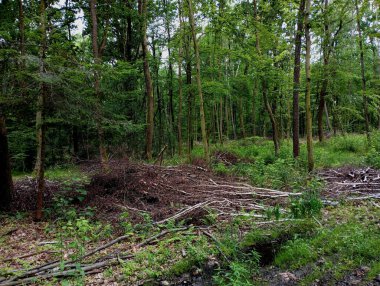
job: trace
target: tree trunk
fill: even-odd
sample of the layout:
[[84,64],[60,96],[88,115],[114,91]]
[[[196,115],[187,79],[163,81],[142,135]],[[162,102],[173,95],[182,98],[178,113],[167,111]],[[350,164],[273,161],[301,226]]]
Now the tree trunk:
[[152,53],[154,61],[153,72],[155,76],[155,95],[157,102],[158,124],[158,146],[161,148],[165,135],[164,133],[163,120],[163,108],[164,104],[163,97],[160,91],[159,76],[160,63],[161,59],[161,55],[159,52],[157,56],[156,41],[154,34],[152,37]]
[[227,140],[229,140],[230,130],[229,112],[229,103],[228,96],[226,96],[225,99],[225,114],[226,130],[226,134]]
[[307,150],[308,168],[309,173],[314,169],[313,148],[312,125],[311,101],[311,48],[310,25],[309,19],[310,15],[311,0],[306,0],[305,15],[305,28],[306,50],[306,60],[305,64],[306,74],[306,122],[307,144]]
[[252,135],[255,136],[257,135],[256,126],[256,101],[258,86],[258,82],[257,77],[254,81],[254,85],[252,93]]
[[[276,156],[278,156],[280,146],[279,137],[278,125],[271,106],[270,106],[267,94],[268,92],[268,88],[267,79],[263,78],[262,79],[262,89],[264,104],[270,118],[273,134],[273,138],[275,153]],[[260,37],[258,29],[256,27],[256,49],[259,55],[261,55],[260,41]],[[257,3],[257,0],[254,0],[253,5],[254,3],[254,7],[255,23],[257,26],[258,22]]]
[[370,139],[370,135],[369,131],[370,127],[369,119],[368,104],[368,98],[366,92],[366,83],[365,72],[364,53],[363,40],[361,26],[361,18],[358,4],[358,0],[355,0],[356,15],[358,38],[360,53],[361,76],[362,80],[362,92],[364,107],[365,129],[368,141]]
[[147,119],[146,142],[146,156],[148,160],[152,160],[153,141],[154,125],[154,103],[153,88],[151,76],[149,66],[149,61],[148,56],[149,52],[148,48],[147,35],[146,33],[147,29],[147,0],[138,0],[139,9],[139,13],[142,20],[141,30],[142,40],[143,65],[145,80],[145,84],[147,100]]
[[324,106],[326,118],[327,127],[329,131],[330,133],[332,129],[332,127],[330,121],[328,109],[326,101],[325,100],[325,104]]
[[[377,80],[380,80],[380,78],[378,78],[378,71],[377,71],[380,66],[380,59],[377,53],[377,50],[375,42],[373,37],[370,38],[372,54],[373,58],[373,89],[379,91],[379,87],[377,83],[376,84]],[[379,116],[378,120],[378,129],[380,129],[380,106],[379,104],[378,110],[379,114],[377,115]]]
[[221,97],[220,96],[219,109],[220,116],[219,121],[220,138],[220,144],[224,145],[223,144],[223,98]]
[[[23,1],[21,0],[19,0],[19,29],[20,43],[19,45],[21,56],[25,56],[25,25],[23,7]],[[22,59],[22,64],[24,61],[24,59]]]
[[207,163],[209,160],[209,151],[207,138],[206,123],[204,107],[204,101],[203,97],[202,88],[200,68],[200,59],[198,42],[196,36],[196,32],[194,16],[192,5],[192,0],[188,0],[189,12],[189,19],[191,30],[193,40],[194,48],[196,63],[196,76],[198,92],[200,104],[200,117],[201,125],[202,139],[205,156]]
[[[329,16],[325,15],[324,24],[324,37],[322,49],[323,51],[323,74],[322,85],[320,93],[318,111],[317,117],[318,131],[319,142],[323,142],[324,138],[323,125],[323,117],[325,106],[325,99],[327,95],[327,91],[329,78],[328,69],[329,62],[330,38],[330,34],[328,21],[328,17]],[[326,14],[328,9],[329,0],[324,0],[324,14]]]
[[187,93],[188,91],[187,98],[188,107],[187,114],[187,153],[189,159],[190,159],[192,150],[193,148],[194,137],[193,130],[193,106],[194,98],[192,88],[192,68],[190,52],[190,40],[187,36],[187,41],[185,46],[186,56],[186,77]]
[[[102,62],[100,49],[98,45],[98,25],[96,7],[96,0],[90,0],[90,10],[92,26],[92,35],[91,33],[92,41],[92,45],[94,61],[95,65],[94,72],[94,88],[96,101],[95,102],[95,119],[97,130],[99,149],[100,158],[103,169],[108,169],[108,158],[107,153],[104,142],[103,117],[101,103],[100,78],[99,70],[99,66]],[[102,46],[105,45],[105,37],[102,41]]]
[[279,135],[278,126],[274,115],[271,107],[269,103],[267,95],[268,89],[266,79],[263,79],[262,83],[263,95],[264,104],[269,115],[269,116],[271,123],[273,132],[273,136],[272,136],[274,144],[275,154],[275,156],[278,156],[279,152],[280,145],[279,140]]
[[128,13],[127,20],[127,24],[126,47],[126,58],[128,62],[132,62],[132,23],[132,19],[131,15],[133,10],[133,2],[135,1],[127,0],[126,3],[127,6],[130,11],[130,13]]
[[7,132],[6,127],[5,116],[2,109],[2,106],[0,106],[0,210],[8,210],[10,206],[11,201],[13,192],[13,184],[11,170],[10,160],[9,156],[8,143]]
[[183,91],[182,70],[183,51],[182,36],[183,30],[182,9],[182,5],[181,0],[179,0],[178,3],[179,18],[180,26],[179,44],[178,57],[178,106],[179,104],[178,111],[177,125],[178,135],[178,155],[181,156],[182,154],[182,103]]
[[241,130],[241,134],[242,138],[246,138],[246,134],[244,120],[244,111],[243,104],[243,100],[240,96],[239,101],[239,117]]
[[295,51],[294,66],[293,89],[293,155],[296,159],[299,155],[300,150],[299,143],[299,100],[300,82],[301,60],[301,47],[302,43],[303,21],[304,21],[303,17],[305,6],[305,0],[300,0],[300,4],[298,14],[296,35],[295,36]]
[[[45,83],[41,80],[40,88],[37,100],[36,125],[37,141],[37,156],[35,168],[36,173],[37,187],[37,201],[35,217],[36,220],[41,220],[43,215],[43,195],[45,191],[44,169],[45,165],[45,124],[44,120],[45,106],[45,102],[47,94],[47,87]],[[41,44],[39,50],[39,55],[40,59],[39,64],[39,72],[42,79],[45,72],[45,63],[47,46],[46,25],[46,4],[45,0],[40,0],[40,24]]]

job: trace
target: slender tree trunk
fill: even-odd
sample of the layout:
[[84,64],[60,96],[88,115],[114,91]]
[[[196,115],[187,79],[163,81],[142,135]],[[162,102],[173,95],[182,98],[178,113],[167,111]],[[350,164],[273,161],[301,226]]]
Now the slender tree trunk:
[[234,105],[232,101],[232,98],[230,101],[230,112],[231,124],[233,132],[233,136],[234,140],[238,140],[237,139],[236,124],[235,123],[236,115],[234,111]]
[[[258,92],[258,79],[257,76],[254,80],[254,85],[252,97],[252,112],[253,136],[257,136],[256,127],[256,99]],[[258,26],[259,20],[257,6],[257,0],[253,0],[254,16],[254,21],[255,35],[256,39],[255,41],[256,51],[260,51],[260,47],[259,34]]]
[[[95,102],[95,123],[96,121],[99,148],[99,152],[102,166],[104,169],[108,169],[108,159],[107,152],[105,147],[104,138],[103,121],[103,117],[101,103],[100,78],[99,70],[98,70],[102,60],[101,57],[101,53],[100,49],[98,45],[98,24],[96,8],[96,0],[90,0],[90,9],[92,28],[92,46],[95,66],[94,73],[94,88],[96,101]],[[105,40],[104,38],[101,45],[105,44]]]
[[223,97],[220,97],[219,108],[220,117],[219,120],[220,139],[220,144],[224,145],[223,144]]
[[256,77],[254,80],[254,85],[252,93],[252,135],[255,136],[257,135],[256,126],[256,102],[258,86],[258,81]]
[[358,40],[360,52],[361,77],[362,79],[362,92],[364,107],[365,129],[368,141],[370,138],[370,125],[369,120],[368,103],[368,99],[366,91],[366,83],[365,72],[364,53],[363,40],[361,26],[361,18],[359,8],[358,0],[355,0],[356,16],[357,26],[358,36]]
[[200,104],[200,117],[201,125],[202,139],[204,151],[207,162],[209,161],[209,151],[207,138],[206,123],[204,107],[204,100],[203,98],[202,87],[200,69],[200,59],[198,42],[196,36],[196,32],[194,16],[192,5],[192,0],[188,0],[189,12],[189,19],[191,30],[193,40],[194,48],[196,63],[196,75],[198,91],[199,98]]
[[227,140],[229,140],[230,130],[229,112],[229,103],[228,96],[226,96],[225,101],[225,114],[226,130],[226,134]]
[[131,17],[133,9],[133,0],[126,0],[126,4],[130,12],[128,13],[127,20],[127,26],[126,45],[126,58],[128,62],[132,62],[132,44],[133,46],[132,39],[132,17]]
[[73,149],[73,153],[76,161],[78,159],[79,153],[79,139],[80,139],[78,127],[74,125],[72,128],[72,137]]
[[179,16],[180,28],[179,42],[178,59],[178,106],[179,104],[178,113],[177,123],[178,135],[178,155],[181,156],[182,154],[182,104],[183,90],[182,71],[183,49],[182,38],[183,28],[182,9],[182,5],[181,0],[179,0],[178,3]]
[[[377,53],[377,49],[373,37],[371,37],[370,40],[371,44],[371,48],[373,57],[373,89],[379,91],[379,87],[377,83],[376,84],[377,80],[380,80],[380,78],[378,78],[378,68],[380,68],[380,59]],[[380,129],[380,106],[379,104],[378,110],[379,114],[378,115],[378,129]]]
[[280,145],[279,140],[279,134],[278,125],[274,115],[267,96],[268,88],[267,84],[266,79],[263,79],[262,82],[263,96],[264,104],[269,115],[269,116],[271,123],[273,132],[273,136],[272,136],[274,144],[275,154],[275,156],[278,156],[279,152]]
[[303,17],[305,6],[305,0],[300,0],[297,23],[297,29],[295,37],[295,51],[294,66],[293,89],[293,155],[296,159],[299,155],[300,150],[299,143],[299,100],[300,82],[301,60],[301,47],[302,43],[303,23],[304,20]]
[[0,210],[8,210],[10,206],[11,201],[13,192],[13,184],[11,171],[11,167],[9,155],[8,144],[7,132],[6,127],[5,116],[2,109],[2,107],[0,104]]
[[311,0],[306,0],[305,15],[305,28],[306,50],[306,60],[305,64],[306,74],[306,122],[307,144],[307,150],[308,168],[309,173],[314,169],[313,148],[312,125],[311,101],[311,47],[310,26],[310,22],[309,18],[310,16],[310,12]]
[[[35,169],[36,173],[37,187],[37,203],[35,217],[36,220],[41,220],[43,215],[43,195],[45,191],[44,166],[45,168],[45,128],[46,128],[44,120],[45,106],[45,102],[47,94],[47,87],[45,83],[41,81],[40,88],[37,100],[36,125],[37,141],[37,156]],[[40,0],[40,27],[41,43],[39,51],[39,58],[40,56],[39,65],[39,71],[42,79],[45,72],[45,62],[47,46],[46,24],[46,4],[45,0]]]
[[[23,7],[23,1],[21,0],[19,0],[19,31],[20,41],[19,45],[21,56],[25,56],[25,25]],[[22,64],[24,61],[24,59],[22,59]]]
[[153,88],[151,76],[149,66],[149,61],[148,56],[149,52],[148,48],[147,35],[146,33],[147,29],[147,0],[138,0],[139,8],[139,12],[142,19],[141,31],[142,39],[143,64],[145,80],[145,84],[147,100],[147,119],[146,142],[146,156],[148,160],[152,160],[153,141],[154,125],[154,101]]
[[191,40],[190,36],[185,35],[185,42],[184,46],[185,48],[186,68],[185,70],[186,74],[186,78],[187,100],[187,154],[189,161],[191,158],[191,154],[193,147],[194,143],[193,116],[193,107],[194,97],[192,87],[192,65],[190,52],[190,48]]
[[241,129],[241,134],[242,138],[246,138],[246,134],[244,120],[244,111],[243,104],[243,100],[240,96],[239,101],[239,115],[240,113],[239,117]]
[[[166,15],[167,20],[166,18],[165,24],[168,40],[167,45],[168,43],[168,59],[169,63],[168,70],[169,74],[168,85],[169,107],[169,117],[171,124],[171,126],[174,126],[174,120],[175,122],[174,113],[173,92],[173,66],[171,56],[171,50],[170,46],[171,42],[170,23],[168,17],[168,15]],[[167,5],[166,0],[164,0],[165,6]],[[166,10],[168,9],[167,7]]]
[[[323,117],[325,106],[325,100],[327,93],[328,83],[329,77],[328,70],[329,62],[330,38],[330,34],[328,21],[328,17],[329,16],[325,15],[324,24],[324,37],[322,49],[323,51],[323,74],[322,85],[319,98],[319,104],[317,116],[318,132],[319,142],[323,142],[324,138],[323,125]],[[329,0],[324,0],[324,15],[328,12]]]
[[157,56],[156,41],[154,34],[152,37],[152,53],[154,61],[153,74],[154,72],[155,78],[155,95],[157,102],[158,124],[158,146],[161,148],[165,135],[163,123],[163,108],[164,104],[163,97],[160,91],[159,76],[160,63],[161,59],[161,55],[159,52]]
[[[273,134],[273,138],[275,153],[276,157],[278,155],[280,146],[279,137],[278,125],[271,106],[270,106],[267,93],[268,93],[268,86],[266,77],[261,79],[262,83],[262,89],[264,104],[270,118]],[[259,55],[261,55],[260,41],[260,37],[257,27],[256,30],[256,49]],[[254,0],[253,5],[254,3],[254,7],[255,23],[257,26],[258,22],[257,3],[257,0]]]
[[324,108],[325,112],[326,118],[327,127],[329,131],[330,133],[332,129],[332,127],[330,121],[329,114],[326,101],[325,102]]

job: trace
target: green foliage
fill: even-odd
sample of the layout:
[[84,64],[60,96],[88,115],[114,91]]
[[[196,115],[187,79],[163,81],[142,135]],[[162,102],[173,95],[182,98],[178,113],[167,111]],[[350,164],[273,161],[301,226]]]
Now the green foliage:
[[309,246],[307,241],[303,239],[295,239],[286,244],[281,250],[281,252],[276,256],[275,260],[275,264],[280,267],[284,268],[288,268],[293,270],[305,265],[310,262],[315,261],[318,257],[318,253],[315,252],[314,249]]
[[229,266],[227,272],[222,271],[213,277],[214,281],[217,285],[240,286],[247,286],[252,285],[253,275],[257,273],[258,271],[260,257],[257,252],[252,252],[250,256],[246,257],[245,260],[239,261],[232,261]]
[[213,171],[220,175],[224,175],[228,173],[228,168],[222,163],[218,163],[213,166]]
[[[367,277],[373,277],[378,268],[380,254],[380,250],[376,245],[380,244],[379,228],[372,222],[370,218],[363,220],[359,214],[363,214],[366,209],[354,210],[340,208],[330,215],[331,225],[321,226],[313,236],[305,237],[298,237],[286,243],[277,254],[275,260],[275,265],[285,269],[295,270],[312,265],[313,271],[303,278],[300,284],[305,285],[324,275],[330,279],[333,277],[336,279],[342,278],[347,272],[364,265],[374,265]],[[318,263],[319,259],[323,259],[323,263]],[[338,221],[342,219],[346,222]]]
[[371,148],[368,153],[366,157],[366,163],[375,168],[380,169],[380,132],[378,131],[371,133]]
[[303,193],[301,197],[294,198],[291,202],[290,210],[291,210],[292,217],[296,218],[300,218],[316,216],[320,214],[323,206],[318,194],[316,191],[307,191]]

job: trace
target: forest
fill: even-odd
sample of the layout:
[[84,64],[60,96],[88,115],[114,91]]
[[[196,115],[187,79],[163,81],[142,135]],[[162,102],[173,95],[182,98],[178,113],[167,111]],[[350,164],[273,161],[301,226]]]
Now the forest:
[[380,0],[0,0],[0,286],[21,285],[297,285],[380,285]]

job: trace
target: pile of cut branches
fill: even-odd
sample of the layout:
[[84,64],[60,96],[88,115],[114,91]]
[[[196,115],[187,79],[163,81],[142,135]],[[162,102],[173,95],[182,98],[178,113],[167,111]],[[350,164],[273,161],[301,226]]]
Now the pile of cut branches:
[[350,201],[372,199],[380,199],[380,171],[373,169],[369,167],[365,168],[357,168],[347,167],[345,168],[324,170],[319,172],[319,176],[326,181],[327,185],[322,196],[329,199],[341,199]]
[[123,164],[115,161],[111,166],[111,170],[108,174],[100,173],[94,175],[90,184],[87,188],[88,194],[83,202],[83,206],[95,206],[102,218],[112,221],[118,218],[121,212],[127,211],[133,221],[138,221],[143,213],[148,213],[155,223],[163,223],[171,219],[176,220],[188,219],[190,223],[199,224],[201,218],[210,213],[222,219],[242,214],[251,213],[253,217],[263,217],[262,213],[271,206],[276,205],[285,206],[288,202],[288,197],[300,195],[300,193],[285,192],[266,188],[258,188],[236,178],[226,178],[218,176],[206,169],[198,166],[186,165],[175,167],[164,167],[142,164]]

